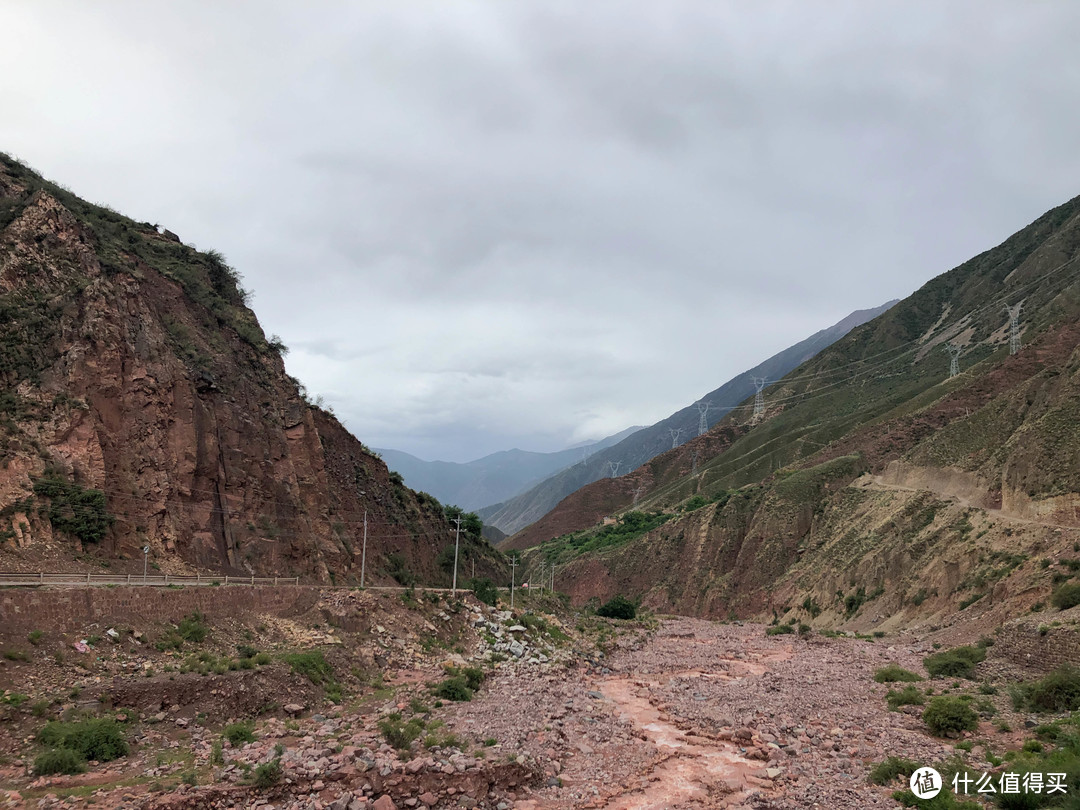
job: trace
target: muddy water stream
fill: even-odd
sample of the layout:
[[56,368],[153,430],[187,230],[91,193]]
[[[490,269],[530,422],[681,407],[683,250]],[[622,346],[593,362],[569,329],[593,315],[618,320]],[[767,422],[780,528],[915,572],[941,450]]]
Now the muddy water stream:
[[[659,685],[635,679],[613,678],[600,683],[601,692],[615,703],[622,715],[644,732],[665,758],[650,773],[648,787],[613,797],[604,806],[604,810],[669,810],[689,803],[721,808],[743,800],[747,788],[768,784],[751,775],[762,770],[763,763],[743,758],[733,744],[697,736],[678,727],[650,702],[650,687]],[[705,673],[679,673],[674,677],[701,676]]]

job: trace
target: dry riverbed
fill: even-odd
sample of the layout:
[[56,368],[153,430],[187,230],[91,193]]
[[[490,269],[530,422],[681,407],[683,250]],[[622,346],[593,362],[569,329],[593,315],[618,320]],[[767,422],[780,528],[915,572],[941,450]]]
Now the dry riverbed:
[[[891,790],[868,783],[868,769],[891,754],[930,764],[955,754],[954,742],[929,737],[917,712],[888,712],[884,697],[887,687],[872,681],[875,670],[892,662],[917,672],[930,645],[844,638],[767,636],[762,625],[666,618],[655,629],[598,622],[561,644],[543,630],[514,626],[517,618],[475,603],[454,617],[430,608],[432,621],[461,620],[452,638],[467,646],[457,665],[498,662],[470,702],[437,704],[428,686],[444,677],[445,653],[426,649],[419,634],[375,626],[363,636],[386,654],[386,685],[336,707],[308,696],[286,716],[265,717],[254,724],[256,742],[221,748],[221,733],[212,720],[188,719],[180,705],[157,716],[157,725],[139,725],[132,756],[74,777],[25,777],[17,766],[7,768],[10,794],[0,791],[0,806],[82,806],[137,808],[259,807],[265,810],[385,810],[426,807],[501,810],[635,810],[691,808],[785,808],[898,807]],[[411,748],[392,747],[379,723],[396,713],[402,723],[418,717],[425,727]],[[263,788],[253,784],[258,769],[277,762],[279,776]],[[363,610],[401,611],[391,599],[364,606]],[[522,655],[498,655],[516,638],[527,648]],[[414,606],[402,615],[423,629],[427,620]],[[198,775],[198,787],[182,784],[184,768]],[[397,613],[371,613],[389,626]]]
[[499,676],[486,688],[483,698],[454,711],[455,725],[481,727],[544,764],[547,784],[514,805],[519,810],[537,810],[579,807],[632,810],[691,807],[770,808],[898,807],[889,790],[867,783],[868,766],[892,754],[930,763],[953,754],[953,745],[928,737],[919,718],[886,709],[883,686],[872,681],[875,669],[892,662],[917,670],[922,652],[852,639],[766,637],[761,625],[725,625],[697,620],[665,620],[656,634],[614,654],[603,668],[562,674],[509,674]]

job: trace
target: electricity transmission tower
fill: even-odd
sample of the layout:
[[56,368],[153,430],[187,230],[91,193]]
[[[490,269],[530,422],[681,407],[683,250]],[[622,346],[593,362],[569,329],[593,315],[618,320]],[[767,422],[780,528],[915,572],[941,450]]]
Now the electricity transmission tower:
[[1011,355],[1017,354],[1021,347],[1021,341],[1019,323],[1019,319],[1023,303],[1022,301],[1014,306],[1006,306],[1005,311],[1009,315],[1010,323],[1010,330],[1009,343]]
[[767,381],[766,377],[751,377],[756,390],[754,403],[753,416],[755,418],[763,414],[765,409],[764,405],[763,390]]
[[944,343],[944,347],[950,356],[949,378],[953,378],[959,374],[959,366],[958,359],[963,347],[951,342]]
[[608,461],[607,463],[609,471],[609,477],[613,478],[618,476],[617,475],[618,470],[621,465],[621,461]]
[[669,432],[672,438],[672,449],[675,449],[678,445],[678,439],[682,432],[683,432],[683,428],[676,428],[678,429],[670,428]]
[[695,448],[695,450],[692,461],[692,475],[696,474],[697,470],[699,453],[700,453],[700,448]]
[[646,488],[644,484],[637,487],[634,491],[633,496],[633,506],[636,506],[639,500],[641,495],[645,490]]
[[711,406],[711,402],[705,401],[697,402],[697,408],[699,412],[699,436],[704,434],[708,430],[707,417],[707,412]]

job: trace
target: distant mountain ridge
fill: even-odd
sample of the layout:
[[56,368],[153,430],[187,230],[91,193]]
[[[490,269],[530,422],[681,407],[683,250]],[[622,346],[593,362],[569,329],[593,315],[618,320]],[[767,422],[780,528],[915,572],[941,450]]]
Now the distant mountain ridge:
[[471,511],[491,503],[511,498],[559,470],[580,462],[592,454],[624,439],[642,428],[634,426],[595,442],[582,443],[562,451],[546,453],[515,449],[500,451],[466,463],[423,460],[405,452],[392,449],[376,449],[389,468],[400,474],[410,488],[431,494],[443,503],[456,505]]
[[[701,416],[696,401],[654,425],[642,429],[590,457],[584,462],[558,472],[527,491],[505,502],[487,506],[478,512],[484,522],[512,535],[541,518],[563,499],[583,486],[610,475],[612,465],[617,465],[616,475],[625,474],[673,447],[671,430],[678,431],[682,443],[698,435]],[[711,403],[706,414],[707,427],[711,427],[754,392],[753,376],[777,380],[847,334],[856,327],[873,319],[896,304],[896,299],[877,307],[855,311],[837,323],[774,355],[753,368],[738,375],[698,400]]]

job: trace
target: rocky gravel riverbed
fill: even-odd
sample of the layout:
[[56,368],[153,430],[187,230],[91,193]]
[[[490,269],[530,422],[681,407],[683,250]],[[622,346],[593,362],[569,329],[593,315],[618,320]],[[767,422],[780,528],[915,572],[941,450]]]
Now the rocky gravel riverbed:
[[[220,733],[178,715],[158,716],[137,741],[157,756],[142,755],[143,779],[131,779],[131,788],[115,787],[131,774],[132,762],[103,765],[82,776],[40,778],[28,790],[85,786],[83,793],[23,800],[19,792],[0,793],[1,806],[74,806],[140,808],[250,807],[265,810],[388,810],[406,808],[487,808],[491,810],[601,810],[898,807],[890,789],[868,783],[869,767],[893,754],[931,765],[955,754],[954,742],[930,737],[916,711],[888,712],[884,685],[873,682],[874,671],[892,662],[918,672],[929,645],[924,642],[768,635],[762,625],[668,618],[652,629],[629,625],[601,635],[601,653],[587,634],[567,640],[549,624],[520,626],[506,613],[478,606],[464,619],[478,640],[453,666],[496,664],[471,701],[438,703],[429,689],[449,662],[415,657],[386,672],[387,689],[337,712],[288,704],[286,717],[270,717],[256,723],[256,741],[222,746]],[[185,768],[211,774],[210,784],[147,789],[146,779],[176,780]],[[418,743],[391,746],[384,724],[420,721]],[[271,778],[260,788],[255,777],[269,767]],[[967,761],[980,767],[977,750]],[[94,784],[114,786],[93,792]]]

